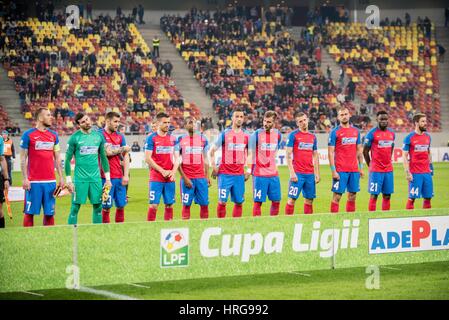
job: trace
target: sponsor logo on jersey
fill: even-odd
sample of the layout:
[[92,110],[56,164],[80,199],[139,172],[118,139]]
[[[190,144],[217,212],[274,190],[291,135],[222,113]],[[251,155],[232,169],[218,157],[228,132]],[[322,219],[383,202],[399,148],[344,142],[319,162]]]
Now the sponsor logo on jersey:
[[314,144],[312,143],[304,142],[300,142],[298,145],[298,149],[303,150],[313,150],[313,148]]
[[246,146],[246,144],[242,143],[228,143],[227,148],[230,151],[244,151]]
[[157,146],[156,149],[156,153],[159,154],[172,154],[174,149],[174,147],[172,146]]
[[393,146],[394,141],[390,140],[379,140],[378,145],[379,148],[389,148]]
[[349,145],[356,144],[357,138],[355,137],[343,137],[342,140],[342,145]]
[[185,146],[184,149],[184,153],[187,154],[202,154],[204,149],[203,147],[193,146]]
[[80,149],[80,154],[83,155],[88,155],[97,154],[98,152],[98,146],[81,146]]
[[427,145],[417,144],[416,146],[415,144],[414,151],[417,152],[427,152],[429,148],[429,145]]
[[265,151],[276,151],[277,149],[277,144],[271,143],[262,143],[260,146],[260,150]]
[[35,150],[53,150],[54,146],[54,142],[38,141],[36,141],[35,146]]

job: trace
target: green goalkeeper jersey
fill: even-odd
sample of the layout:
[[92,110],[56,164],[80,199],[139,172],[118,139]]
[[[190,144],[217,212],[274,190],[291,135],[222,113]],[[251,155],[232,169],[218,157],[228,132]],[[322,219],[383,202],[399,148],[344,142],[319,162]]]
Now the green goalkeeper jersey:
[[105,141],[102,135],[96,131],[92,131],[88,134],[84,133],[80,130],[77,130],[70,138],[68,142],[68,146],[65,159],[65,172],[66,176],[71,176],[71,169],[70,162],[75,154],[75,171],[74,182],[97,182],[101,180],[99,162],[100,157],[102,167],[104,172],[109,172],[109,165],[106,154],[105,147]]

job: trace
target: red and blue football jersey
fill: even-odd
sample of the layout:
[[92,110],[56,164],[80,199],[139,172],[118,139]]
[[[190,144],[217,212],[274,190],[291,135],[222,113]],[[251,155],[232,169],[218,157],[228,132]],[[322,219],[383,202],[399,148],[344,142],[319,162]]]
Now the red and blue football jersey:
[[[116,132],[109,134],[105,129],[101,129],[100,132],[103,136],[105,140],[105,147],[110,147],[114,151],[126,145],[126,140],[124,135],[120,133]],[[123,177],[123,173],[121,163],[121,158],[122,160],[121,153],[113,156],[108,156],[108,160],[110,168],[110,172],[111,178],[117,178],[119,179]],[[103,170],[101,170],[101,178],[105,178]]]
[[205,178],[204,163],[204,156],[206,156],[209,146],[207,139],[204,135],[195,133],[192,137],[188,134],[179,137],[176,143],[175,149],[180,152],[181,158],[181,167],[186,176],[190,179],[201,178]]
[[276,154],[279,149],[282,138],[281,133],[277,129],[273,129],[267,133],[265,129],[262,128],[257,130],[251,135],[250,140],[249,147],[253,154],[253,159],[252,172],[254,176],[269,177],[278,176],[278,172],[276,164]]
[[217,148],[221,147],[221,161],[219,167],[219,174],[238,175],[244,175],[244,167],[246,160],[247,152],[249,141],[249,134],[242,130],[241,129],[238,133],[231,129],[226,129],[219,135],[215,144]]
[[28,177],[29,181],[38,182],[55,182],[55,161],[54,152],[60,150],[59,143],[59,138],[57,133],[49,129],[41,131],[36,128],[33,128],[26,131],[22,136],[20,145],[22,149],[28,150]]
[[[156,132],[147,137],[145,145],[145,150],[152,151],[152,155],[151,157],[155,162],[158,165],[165,170],[172,170],[174,166],[173,155],[174,155],[175,137],[169,134],[161,136]],[[161,173],[151,167],[150,174],[150,180],[153,182],[170,182],[174,180],[164,178]]]
[[426,132],[420,135],[415,132],[408,134],[404,140],[403,150],[409,152],[410,170],[411,173],[430,173],[430,161],[429,152],[431,143],[431,139],[430,135]]
[[307,174],[314,174],[313,152],[317,150],[317,139],[315,135],[309,132],[303,132],[298,129],[291,132],[288,138],[287,142],[287,146],[292,148],[293,161],[293,166],[296,173]]
[[358,129],[352,126],[345,128],[341,126],[338,126],[331,131],[328,146],[335,146],[335,153],[334,157],[336,170],[338,172],[357,172],[359,171],[358,167],[357,150],[358,147],[361,143],[360,133]]
[[364,145],[370,147],[371,153],[370,172],[389,172],[393,171],[392,157],[392,152],[394,148],[395,134],[391,129],[381,130],[377,127],[370,130],[365,137]]

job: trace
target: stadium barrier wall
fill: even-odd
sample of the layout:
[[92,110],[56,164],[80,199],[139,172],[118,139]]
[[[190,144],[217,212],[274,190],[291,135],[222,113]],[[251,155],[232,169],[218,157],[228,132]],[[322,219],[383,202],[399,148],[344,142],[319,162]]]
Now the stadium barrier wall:
[[233,219],[221,219],[113,224],[22,228],[5,229],[0,232],[0,292],[72,287],[74,283],[90,286],[244,275],[248,275],[343,268],[418,263],[449,260],[449,209],[342,214],[321,214]]

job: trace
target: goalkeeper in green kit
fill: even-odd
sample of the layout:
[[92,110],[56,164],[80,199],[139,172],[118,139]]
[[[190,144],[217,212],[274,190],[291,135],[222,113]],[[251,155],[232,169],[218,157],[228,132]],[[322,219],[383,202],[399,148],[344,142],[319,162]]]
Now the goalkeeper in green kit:
[[[93,207],[93,212],[92,219],[93,223],[102,223],[102,203],[103,187],[100,174],[99,161],[99,156],[101,161],[101,165],[105,174],[106,181],[104,187],[107,192],[111,188],[110,171],[109,165],[105,149],[105,140],[101,134],[91,129],[92,125],[90,117],[82,113],[78,113],[75,118],[75,123],[81,128],[71,136],[68,142],[68,147],[66,152],[65,165],[66,182],[68,189],[72,194],[72,201],[68,224],[77,224],[78,213],[82,204],[85,204],[88,197]],[[75,155],[75,172],[73,184],[71,176],[71,160]]]

